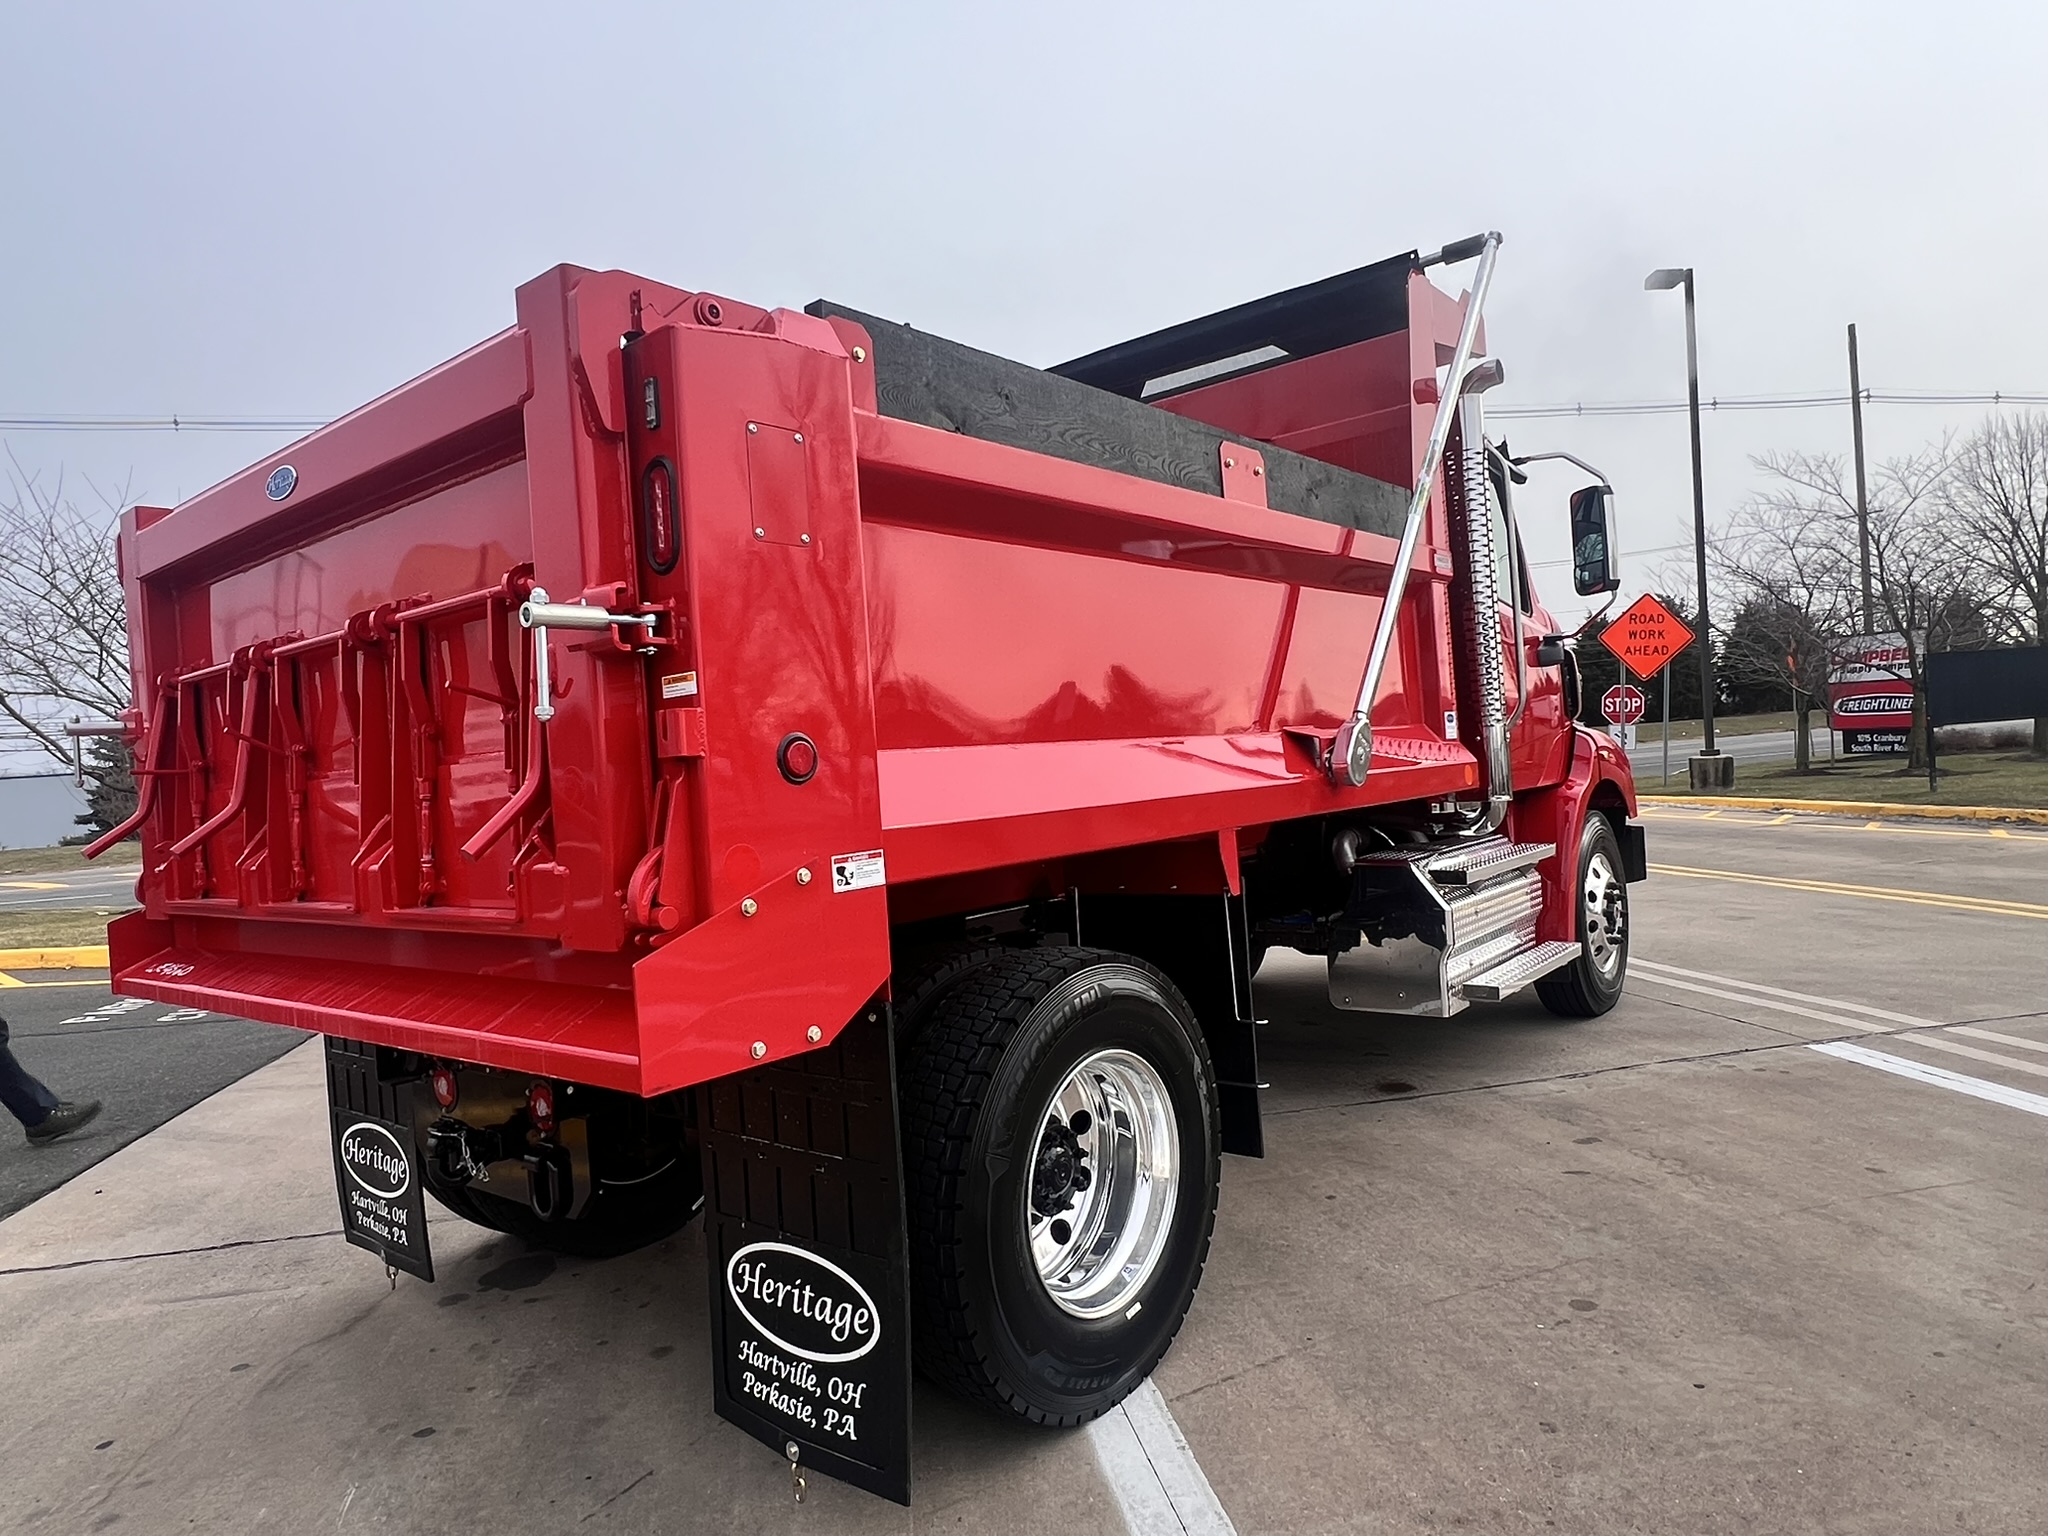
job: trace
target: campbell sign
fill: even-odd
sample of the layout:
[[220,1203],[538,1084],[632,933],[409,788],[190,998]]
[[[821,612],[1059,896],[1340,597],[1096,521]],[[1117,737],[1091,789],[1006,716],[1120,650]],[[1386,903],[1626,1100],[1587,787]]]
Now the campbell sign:
[[1830,727],[1842,733],[1843,750],[1852,755],[1904,751],[1912,723],[1913,697],[1910,681],[1911,649],[1903,633],[1856,636],[1833,647],[1830,659],[1829,680]]
[[879,1310],[869,1293],[846,1271],[825,1258],[785,1243],[765,1241],[745,1245],[733,1254],[726,1267],[726,1285],[735,1304],[747,1321],[771,1343],[801,1358],[823,1364],[847,1363],[869,1353],[879,1341]]
[[404,1149],[390,1131],[375,1122],[362,1121],[350,1126],[342,1133],[339,1144],[340,1159],[350,1178],[366,1192],[381,1199],[394,1200],[405,1194],[411,1180],[409,1162]]

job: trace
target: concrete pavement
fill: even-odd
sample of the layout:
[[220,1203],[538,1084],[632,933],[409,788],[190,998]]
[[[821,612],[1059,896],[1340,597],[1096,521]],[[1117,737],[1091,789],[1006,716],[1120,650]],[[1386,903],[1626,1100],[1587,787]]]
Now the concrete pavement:
[[[2048,1068],[2048,832],[1845,824],[1659,809],[1648,815],[1653,880],[1635,888],[1636,965],[1624,1003],[1604,1019],[1567,1024],[1525,998],[1442,1022],[1383,1020],[1329,1010],[1316,962],[1276,953],[1262,972],[1269,1157],[1229,1161],[1215,1247],[1191,1319],[1155,1380],[1236,1531],[2035,1532],[2048,1497],[2046,1160]],[[710,1414],[699,1234],[608,1264],[551,1259],[447,1218],[432,1224],[442,1282],[389,1287],[374,1260],[339,1240],[316,1051],[300,1050],[208,1100],[0,1225],[0,1394],[38,1407],[0,1421],[20,1529],[842,1531],[1136,1531],[1086,1436],[1025,1433],[920,1391],[911,1513],[815,1478],[800,1509],[777,1460]]]

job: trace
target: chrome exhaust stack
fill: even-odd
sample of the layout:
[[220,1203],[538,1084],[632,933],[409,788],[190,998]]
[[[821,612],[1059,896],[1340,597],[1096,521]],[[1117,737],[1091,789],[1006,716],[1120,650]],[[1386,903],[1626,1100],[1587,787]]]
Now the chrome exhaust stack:
[[[1499,618],[1499,592],[1482,394],[1501,381],[1504,373],[1497,359],[1471,365],[1456,397],[1455,451],[1446,477],[1450,538],[1462,552],[1464,568],[1456,580],[1462,590],[1461,639],[1476,690],[1479,711],[1478,734],[1486,794],[1484,804],[1466,830],[1472,836],[1492,834],[1504,823],[1512,796],[1509,724]],[[1510,607],[1517,606],[1517,594],[1509,593]],[[1514,638],[1519,659],[1520,634]]]

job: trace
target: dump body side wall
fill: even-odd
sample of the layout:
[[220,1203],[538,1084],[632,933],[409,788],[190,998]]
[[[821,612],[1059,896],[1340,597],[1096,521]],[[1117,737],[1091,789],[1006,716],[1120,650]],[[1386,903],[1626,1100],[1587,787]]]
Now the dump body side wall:
[[[116,925],[112,948],[122,989],[411,1049],[653,1094],[803,1051],[836,1033],[887,978],[890,923],[1081,890],[1232,890],[1240,852],[1274,823],[1471,793],[1479,770],[1456,730],[1443,518],[1435,511],[1414,560],[1365,787],[1333,788],[1317,759],[1346,713],[1391,571],[1398,487],[1357,475],[1411,473],[1429,414],[1419,408],[1458,308],[1417,279],[1411,330],[1311,360],[1358,397],[1319,418],[1286,368],[1260,373],[1273,400],[1293,392],[1291,436],[1325,463],[1259,448],[1313,504],[1308,516],[1272,508],[1260,481],[1215,465],[1217,490],[1116,466],[1114,451],[1043,453],[879,411],[876,346],[857,320],[769,312],[616,274],[557,269],[519,290],[516,328],[176,510],[132,513],[123,531],[147,794],[143,912]],[[520,627],[519,604],[538,589],[561,601],[651,618],[653,626],[550,631],[554,717],[540,717],[538,633]],[[1231,422],[1260,421],[1249,379],[1207,396],[1221,427],[1163,418],[1204,453],[1246,452]],[[788,774],[781,749],[799,735],[817,751],[816,775]],[[1568,740],[1551,737],[1542,774],[1563,773]],[[287,462],[298,478],[279,502],[264,485]]]

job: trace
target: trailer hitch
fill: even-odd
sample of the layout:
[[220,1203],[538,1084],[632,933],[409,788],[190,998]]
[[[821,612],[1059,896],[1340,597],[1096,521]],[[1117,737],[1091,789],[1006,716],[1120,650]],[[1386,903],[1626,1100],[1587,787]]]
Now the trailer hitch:
[[553,603],[545,589],[535,586],[519,608],[519,624],[535,633],[535,718],[546,724],[554,715],[550,664],[548,653],[548,632],[550,628],[596,631],[638,628],[643,631],[639,645],[629,645],[625,648],[651,654],[658,613],[622,613],[582,603],[573,604]]
[[502,1128],[473,1128],[451,1118],[443,1118],[429,1125],[426,1136],[427,1161],[437,1183],[458,1188],[490,1181],[489,1165],[510,1156]]

